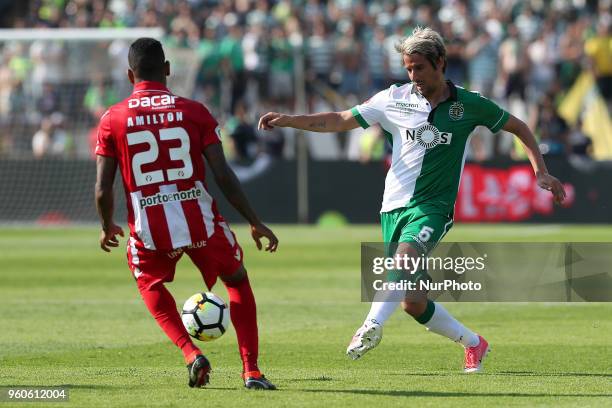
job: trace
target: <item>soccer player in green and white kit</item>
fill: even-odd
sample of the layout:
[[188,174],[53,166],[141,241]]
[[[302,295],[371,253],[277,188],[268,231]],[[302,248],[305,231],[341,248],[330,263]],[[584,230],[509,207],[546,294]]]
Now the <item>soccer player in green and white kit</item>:
[[[418,257],[431,251],[452,226],[454,206],[465,159],[469,136],[476,126],[485,126],[495,133],[502,129],[516,135],[524,146],[540,187],[552,192],[555,202],[560,203],[566,196],[560,181],[549,174],[532,133],[526,124],[481,95],[456,86],[445,79],[446,51],[442,37],[432,29],[418,27],[395,47],[401,55],[411,83],[395,85],[378,93],[367,101],[347,111],[321,113],[306,115],[288,115],[270,112],[260,117],[259,128],[288,127],[323,132],[338,132],[379,124],[393,147],[391,167],[387,175],[381,213],[382,232],[385,243],[397,243],[396,255]],[[426,293],[412,292],[403,299],[373,302],[365,321],[356,333],[347,349],[348,356],[355,360],[377,345],[382,337],[382,326],[399,305],[416,320],[428,329],[463,345],[465,349],[464,372],[480,371],[482,360],[490,349],[486,340],[461,324],[440,304],[427,299]]]

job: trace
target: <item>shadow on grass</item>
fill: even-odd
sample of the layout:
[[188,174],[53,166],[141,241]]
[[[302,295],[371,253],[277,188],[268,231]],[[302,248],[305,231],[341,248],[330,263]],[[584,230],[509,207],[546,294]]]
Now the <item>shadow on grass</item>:
[[76,389],[89,389],[93,390],[112,389],[126,389],[126,386],[122,385],[118,385],[90,384],[70,384],[48,385],[49,384],[41,385],[28,385],[21,384],[17,385],[2,385],[3,388],[17,388],[21,389],[28,388],[50,388],[48,389],[64,388],[69,390]]
[[125,390],[127,387],[124,385],[115,385],[95,384],[64,384],[57,387],[64,387],[70,390],[74,389],[89,390],[105,390],[120,389]]
[[394,372],[390,373],[386,373],[382,375],[397,376],[419,376],[423,377],[440,376],[449,376],[463,375],[463,373],[461,372],[421,372],[418,373],[414,372]]
[[499,374],[497,375],[520,376],[533,376],[537,377],[541,376],[546,377],[591,377],[612,378],[612,373],[589,373],[587,372],[579,373],[574,372],[560,373],[538,372],[526,371],[500,371],[488,373],[492,375]]
[[501,392],[497,393],[491,392],[480,393],[460,392],[448,392],[413,390],[366,390],[346,389],[342,390],[326,389],[302,389],[301,392],[320,393],[341,393],[363,395],[402,397],[491,397],[524,397],[528,398],[539,397],[612,397],[612,394],[571,394],[549,393],[531,393],[509,392]]
[[[545,372],[523,371],[486,371],[476,375],[480,376],[514,376],[521,377],[519,376],[534,377],[589,377],[612,378],[612,373],[566,372],[568,373],[556,372]],[[415,376],[420,377],[443,376],[447,376],[451,377],[458,376],[466,376],[463,372],[458,371],[456,372],[441,372],[437,373],[433,372],[424,372],[420,373],[410,372],[400,372],[386,373],[383,375],[394,376]]]
[[320,377],[310,378],[302,378],[286,379],[282,381],[284,382],[323,382],[334,381],[333,378],[325,376],[318,376]]

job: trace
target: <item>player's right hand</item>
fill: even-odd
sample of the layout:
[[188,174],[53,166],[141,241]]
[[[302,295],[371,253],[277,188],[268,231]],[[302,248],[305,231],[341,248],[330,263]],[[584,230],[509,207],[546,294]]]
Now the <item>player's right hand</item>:
[[265,249],[267,251],[271,252],[275,252],[278,246],[278,239],[272,231],[262,223],[251,225],[251,233],[252,237],[256,244],[258,250],[261,250],[262,248],[261,238],[263,237],[267,238],[269,242]]
[[289,123],[289,116],[287,115],[275,112],[268,112],[259,119],[258,125],[258,129],[269,130],[273,129],[275,126],[280,127],[286,127]]
[[100,234],[100,248],[106,252],[111,252],[111,248],[108,247],[118,247],[119,242],[117,236],[118,235],[124,238],[124,233],[121,227],[113,223],[108,229],[107,231],[102,230]]
[[561,204],[566,197],[566,193],[562,184],[558,179],[551,175],[547,173],[537,173],[537,182],[540,188],[550,191],[553,195],[553,199],[556,204]]

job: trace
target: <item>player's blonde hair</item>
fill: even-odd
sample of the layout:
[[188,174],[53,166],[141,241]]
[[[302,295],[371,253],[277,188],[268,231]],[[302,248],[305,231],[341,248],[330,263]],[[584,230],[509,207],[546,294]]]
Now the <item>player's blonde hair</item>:
[[398,43],[395,46],[396,51],[403,55],[409,55],[417,53],[423,55],[432,65],[435,69],[437,67],[438,59],[441,57],[443,61],[443,72],[446,68],[446,48],[443,39],[439,33],[428,27],[423,27],[417,26],[413,31],[411,35],[403,39]]

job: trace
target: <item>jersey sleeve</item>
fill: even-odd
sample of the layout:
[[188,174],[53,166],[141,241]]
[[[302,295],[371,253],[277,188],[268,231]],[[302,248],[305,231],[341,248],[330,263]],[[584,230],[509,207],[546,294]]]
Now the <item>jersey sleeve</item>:
[[384,117],[384,113],[389,90],[383,90],[364,102],[352,108],[351,112],[361,127],[365,129],[382,121]]
[[221,143],[221,132],[219,124],[206,108],[202,105],[200,105],[204,112],[201,117],[201,122],[200,126],[201,132],[201,145],[203,150],[210,145],[218,143]]
[[112,136],[111,127],[110,111],[107,110],[103,115],[100,120],[97,131],[97,139],[96,143],[95,154],[98,155],[107,156],[116,158],[117,156],[115,145],[115,143]]
[[486,126],[492,133],[496,133],[505,125],[509,118],[509,113],[490,100],[482,96],[478,97],[477,107],[480,114],[478,115],[479,120],[477,124],[478,125]]

